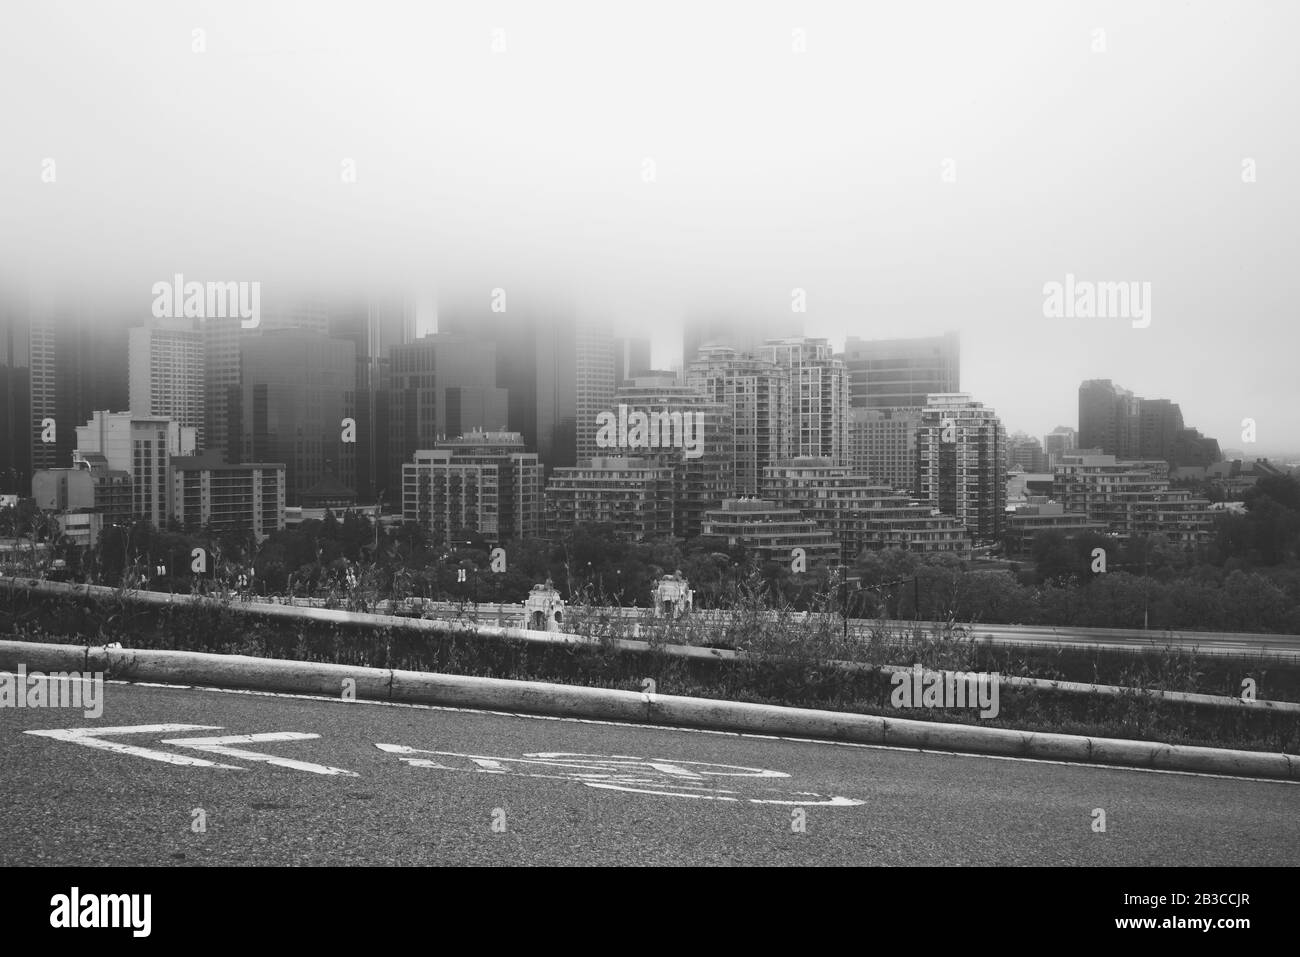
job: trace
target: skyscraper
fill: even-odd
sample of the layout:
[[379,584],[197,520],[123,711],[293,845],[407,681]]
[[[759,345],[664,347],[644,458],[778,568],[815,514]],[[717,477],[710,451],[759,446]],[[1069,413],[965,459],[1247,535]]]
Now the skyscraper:
[[924,407],[928,394],[955,393],[960,390],[960,346],[958,333],[950,332],[941,336],[884,340],[866,340],[851,336],[846,341],[844,360],[849,375],[852,406],[861,408]]
[[828,457],[837,465],[844,464],[848,455],[848,411],[850,404],[849,380],[843,361],[835,356],[827,339],[804,338],[770,339],[758,350],[759,357],[780,366],[788,375],[790,400],[790,452],[797,457]]
[[776,462],[790,457],[790,434],[791,420],[789,378],[787,372],[774,362],[743,355],[728,346],[703,347],[687,365],[685,373],[686,384],[710,397],[730,412],[734,436],[734,480],[736,495],[751,496],[758,494],[764,469]]
[[237,416],[240,462],[283,462],[286,467],[286,505],[299,506],[304,493],[330,475],[349,489],[355,489],[355,442],[345,440],[344,420],[355,418],[355,346],[350,342],[307,331],[288,329],[245,337],[240,343],[242,373]]
[[615,388],[620,388],[629,382],[634,377],[647,375],[651,369],[651,342],[648,338],[624,337],[614,338]]
[[160,416],[170,418],[182,426],[195,429],[199,448],[205,448],[205,371],[203,335],[190,319],[154,320],[147,325],[131,328],[128,336],[129,403],[131,413],[141,416]]
[[575,368],[576,380],[575,409],[577,427],[575,445],[575,454],[580,463],[601,454],[596,444],[596,420],[600,412],[611,410],[615,389],[615,370],[614,337],[605,325],[596,321],[579,320],[575,332]]
[[922,409],[909,407],[887,408],[854,407],[849,410],[849,448],[848,463],[855,471],[868,476],[882,485],[915,493],[917,488],[917,433],[921,423]]
[[1006,501],[1005,430],[995,412],[972,400],[968,393],[930,395],[923,413],[917,439],[919,497],[944,513],[951,515],[966,526],[976,541],[995,542],[1001,534]]

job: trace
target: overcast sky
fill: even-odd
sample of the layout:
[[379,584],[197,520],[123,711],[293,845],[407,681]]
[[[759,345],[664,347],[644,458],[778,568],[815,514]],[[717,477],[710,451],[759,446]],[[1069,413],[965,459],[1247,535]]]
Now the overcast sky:
[[[679,355],[682,316],[713,309],[762,315],[789,311],[793,288],[807,291],[806,331],[834,339],[962,332],[963,388],[1001,413],[1008,429],[1040,434],[1076,422],[1079,380],[1108,377],[1140,394],[1180,401],[1187,423],[1239,449],[1242,418],[1257,420],[1260,451],[1300,448],[1299,218],[1300,93],[1294,49],[1300,5],[1292,2],[948,3],[482,3],[176,2],[10,2],[0,32],[0,263],[8,279],[63,282],[148,316],[152,283],[180,272],[192,279],[255,279],[334,292],[358,285],[491,288],[551,282],[630,330],[654,331],[657,366]],[[1070,274],[1083,281],[1151,283],[1150,326],[1136,329],[1129,318],[1045,318],[1043,285]]]

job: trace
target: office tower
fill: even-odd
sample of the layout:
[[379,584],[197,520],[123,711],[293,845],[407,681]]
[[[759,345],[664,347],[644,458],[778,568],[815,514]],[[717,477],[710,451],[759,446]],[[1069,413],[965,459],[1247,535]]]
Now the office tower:
[[153,320],[149,325],[131,328],[128,339],[129,399],[130,411],[135,415],[166,417],[196,430],[198,448],[205,448],[205,368],[203,334],[190,319]]
[[1171,489],[1168,479],[1168,464],[1163,460],[1123,460],[1108,454],[1097,455],[1075,452],[1066,454],[1055,469],[1053,495],[1065,511],[1085,516],[1088,521],[1102,523],[1108,532],[1124,542],[1139,537],[1159,537],[1184,549],[1208,544],[1212,533],[1212,514],[1209,501],[1196,497],[1190,491]]
[[1139,454],[1139,423],[1140,399],[1130,391],[1117,387],[1109,380],[1086,380],[1079,387],[1079,426],[1077,440],[1078,447],[1085,449],[1097,448],[1108,454],[1135,459]]
[[473,431],[501,430],[508,419],[508,391],[497,384],[495,347],[492,342],[450,333],[436,333],[390,349],[388,404],[390,476],[386,486],[398,490],[404,466],[418,450],[435,448],[439,441]]
[[615,370],[614,337],[602,323],[580,319],[575,330],[575,366],[576,382],[575,409],[577,426],[575,452],[579,464],[602,453],[596,445],[597,415],[611,409],[615,390]]
[[813,519],[805,517],[798,509],[781,506],[770,500],[746,498],[724,500],[718,508],[707,511],[703,523],[703,535],[725,539],[729,547],[743,547],[761,562],[772,561],[790,566],[796,548],[803,550],[808,570],[818,564],[840,564],[841,545],[833,532],[820,528]]
[[[65,302],[51,296],[33,295],[27,302],[28,330],[32,468],[68,467],[75,446],[75,428],[89,419],[94,411],[111,409],[124,410],[129,405],[126,323],[118,316],[93,313],[76,302]],[[44,442],[46,420],[53,421],[56,431],[54,442]]]
[[216,534],[251,532],[259,543],[285,526],[286,490],[285,464],[281,463],[252,463],[230,464],[214,453],[198,456],[178,456],[171,460],[171,516],[183,527],[207,529]]
[[239,461],[240,449],[231,447],[232,430],[237,436],[239,430],[238,424],[232,424],[232,418],[239,406],[241,320],[238,316],[205,318],[199,325],[204,359],[204,450],[218,454],[224,461]]
[[1220,460],[1221,454],[1216,440],[1202,436],[1199,431],[1185,426],[1180,407],[1169,400],[1143,398],[1113,385],[1110,380],[1087,380],[1081,384],[1079,391],[1079,421],[1078,448],[1097,449],[1122,459],[1162,459],[1171,466],[1207,466]]
[[996,542],[1001,533],[1006,500],[1005,465],[1005,431],[995,412],[972,400],[968,393],[929,395],[917,439],[919,498],[964,524],[977,542]]
[[764,472],[762,497],[783,507],[798,509],[803,517],[813,519],[819,528],[833,533],[841,546],[841,562],[851,562],[866,549],[900,548],[922,553],[946,552],[966,559],[970,553],[970,537],[965,527],[950,516],[935,513],[933,509],[878,484],[863,474],[820,458],[800,458],[770,466]]
[[686,366],[685,381],[688,386],[707,395],[730,412],[734,435],[734,484],[736,494],[753,496],[758,493],[763,471],[767,466],[790,456],[790,430],[791,420],[789,378],[785,370],[773,362],[741,354],[728,346],[703,347]]
[[848,456],[848,410],[850,406],[849,380],[843,361],[835,356],[827,340],[812,338],[769,339],[759,348],[758,357],[782,367],[788,376],[791,411],[790,416],[790,452],[797,457],[829,457],[837,464],[844,464]]
[[897,490],[905,490],[914,494],[917,488],[917,471],[916,441],[923,409],[906,407],[876,409],[859,407],[849,409],[849,453],[847,461],[854,471],[869,476],[878,483]]
[[1077,441],[1078,435],[1075,429],[1065,426],[1059,426],[1043,437],[1043,450],[1047,460],[1047,468],[1052,468],[1059,462],[1065,453],[1072,451],[1078,447]]
[[29,326],[25,316],[20,316],[13,303],[0,300],[0,494],[28,495],[31,491],[32,473],[32,433]]
[[[730,409],[696,389],[665,377],[636,377],[615,396],[611,414],[618,416],[621,428],[625,408],[627,416],[640,411],[657,427],[660,447],[628,446],[628,453],[652,463],[670,467],[674,475],[676,507],[674,534],[683,537],[698,536],[704,512],[734,494],[734,429]],[[680,445],[668,443],[676,439],[663,433],[674,431],[684,442]],[[623,454],[602,448],[601,455]],[[687,439],[694,443],[694,448],[685,448]]]
[[554,468],[548,480],[545,495],[545,525],[548,536],[558,536],[578,525],[587,524],[610,525],[615,533],[637,540],[670,536],[674,531],[675,489],[676,479],[672,468],[637,457],[599,457],[579,466]]
[[543,516],[543,472],[537,453],[526,451],[521,434],[507,431],[480,431],[441,441],[436,449],[416,451],[413,462],[403,466],[403,519],[420,523],[431,530],[437,540],[461,529],[473,531],[493,541],[531,539],[541,536]]
[[960,392],[960,347],[958,333],[950,332],[941,336],[883,340],[866,340],[856,337],[847,338],[843,359],[849,375],[852,406],[860,408],[923,407],[929,394]]
[[1047,458],[1038,439],[1018,431],[1007,438],[1005,467],[1009,470],[1015,467],[1023,472],[1038,473],[1046,471],[1047,465]]
[[355,419],[355,347],[351,342],[291,328],[240,339],[241,377],[237,414],[231,417],[238,425],[238,436],[232,436],[232,447],[240,450],[238,463],[261,462],[284,463],[286,468],[286,504],[299,507],[306,493],[329,476],[348,489],[355,489],[355,442],[345,440],[344,419]]
[[802,316],[796,312],[777,316],[743,317],[724,315],[707,315],[688,318],[683,328],[683,369],[696,359],[701,349],[707,347],[722,347],[734,349],[738,355],[756,355],[768,340],[802,337],[803,333]]
[[85,424],[75,428],[76,452],[79,460],[107,470],[125,472],[131,477],[131,515],[145,520],[162,529],[170,512],[170,465],[173,457],[194,455],[196,436],[195,429],[165,417],[96,411]]
[[651,342],[648,338],[618,337],[614,341],[615,376],[614,385],[616,389],[625,386],[632,378],[651,374]]
[[332,337],[351,341],[356,349],[356,417],[358,424],[356,459],[358,500],[368,503],[377,502],[382,495],[385,502],[394,503],[400,500],[401,488],[391,470],[393,458],[390,448],[391,350],[413,342],[414,312],[409,301],[400,297],[375,297],[339,310],[331,317],[330,329]]
[[252,331],[258,335],[285,330],[296,330],[324,335],[328,335],[330,331],[331,310],[328,304],[320,298],[308,296],[295,299],[283,299],[262,304],[259,325]]

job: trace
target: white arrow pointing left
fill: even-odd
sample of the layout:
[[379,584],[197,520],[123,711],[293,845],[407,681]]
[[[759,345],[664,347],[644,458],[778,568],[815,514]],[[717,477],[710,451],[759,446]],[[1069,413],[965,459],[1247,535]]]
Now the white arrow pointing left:
[[197,767],[212,767],[236,770],[247,770],[240,767],[217,763],[200,758],[181,755],[135,746],[105,739],[105,736],[115,735],[152,733],[157,734],[204,730],[221,730],[221,726],[201,726],[186,724],[160,724],[155,725],[96,728],[30,730],[23,733],[82,745],[93,748],[135,756],[177,765]]

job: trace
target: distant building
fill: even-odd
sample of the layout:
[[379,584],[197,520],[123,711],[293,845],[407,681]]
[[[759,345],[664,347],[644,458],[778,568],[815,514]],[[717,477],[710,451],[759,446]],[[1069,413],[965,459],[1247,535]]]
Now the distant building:
[[1005,431],[995,412],[972,400],[968,394],[928,395],[917,440],[918,498],[963,523],[976,541],[991,542],[1000,538],[1006,499],[1005,473]]
[[1119,460],[1113,455],[1091,455],[1075,453],[1067,455],[1055,470],[1053,496],[1065,511],[1086,515],[1087,520],[1103,524],[1108,532],[1123,541],[1138,537],[1158,536],[1185,549],[1207,544],[1211,536],[1212,524],[1208,500],[1193,496],[1190,491],[1170,488],[1167,462]]
[[759,350],[758,357],[784,368],[789,380],[790,408],[790,452],[796,456],[830,457],[836,464],[846,464],[849,448],[849,379],[843,360],[835,356],[827,339],[805,338],[768,339]]
[[764,469],[774,463],[790,457],[790,430],[792,422],[788,373],[776,363],[741,354],[728,346],[703,347],[686,368],[685,381],[687,385],[705,394],[728,410],[731,417],[734,449],[733,468],[735,494],[757,495]]
[[649,338],[629,337],[614,338],[614,388],[617,389],[629,384],[634,377],[649,375],[652,367],[651,358],[651,342]]
[[960,345],[958,333],[950,332],[936,337],[877,340],[866,340],[851,336],[846,341],[844,360],[850,382],[851,403],[854,408],[923,408],[928,394],[960,392]]
[[252,532],[258,542],[285,527],[285,467],[283,463],[225,463],[219,454],[211,453],[201,456],[177,457],[172,460],[172,517],[183,526],[205,528],[215,533]]
[[1007,516],[1005,540],[1008,557],[1015,557],[1031,554],[1034,538],[1039,534],[1046,531],[1062,532],[1068,540],[1086,534],[1106,535],[1108,530],[1104,523],[1089,520],[1086,514],[1069,512],[1059,503],[1024,504]]
[[838,564],[841,556],[840,542],[832,532],[819,528],[814,520],[804,517],[798,509],[782,507],[771,501],[758,499],[731,499],[723,502],[720,508],[706,512],[702,534],[725,539],[730,547],[739,546],[754,554],[760,561],[778,561],[789,565],[796,548],[804,549],[808,569],[819,563]]
[[765,470],[762,497],[781,506],[799,509],[803,517],[813,519],[819,528],[831,532],[841,544],[840,561],[850,562],[863,551],[894,547],[925,553],[947,552],[966,559],[970,555],[971,543],[968,531],[953,518],[880,485],[846,467],[833,465],[828,459],[801,458],[777,464]]
[[849,452],[847,464],[856,472],[867,475],[880,484],[915,494],[917,487],[917,435],[922,421],[922,409],[907,407],[881,409],[858,407],[849,410]]
[[129,399],[131,413],[142,416],[164,416],[195,430],[197,448],[205,448],[206,416],[204,338],[191,319],[153,320],[149,325],[130,329],[128,350],[129,362]]
[[1065,426],[1058,426],[1053,432],[1044,436],[1042,445],[1044,453],[1047,459],[1046,466],[1049,470],[1056,465],[1064,454],[1075,450],[1078,446],[1078,435],[1075,429]]
[[164,417],[138,416],[132,413],[95,412],[88,424],[76,428],[76,458],[93,463],[102,470],[126,472],[129,476],[132,496],[131,515],[149,521],[156,527],[163,528],[171,509],[170,465],[173,457],[194,455],[195,449],[195,430]]
[[545,522],[548,535],[557,535],[580,524],[610,524],[621,534],[637,540],[673,535],[675,523],[675,497],[676,478],[673,467],[634,457],[596,457],[587,465],[557,468],[550,474],[545,495]]
[[1006,465],[1008,469],[1017,468],[1024,472],[1041,473],[1047,469],[1047,457],[1039,440],[1022,432],[1017,432],[1007,438]]
[[1186,427],[1178,404],[1165,399],[1145,399],[1115,385],[1109,380],[1087,380],[1081,384],[1079,391],[1079,424],[1078,445],[1082,448],[1096,448],[1122,459],[1164,460],[1172,467],[1206,465],[1219,461],[1221,457],[1217,441],[1203,436],[1195,429]]
[[[629,448],[628,453],[651,463],[671,468],[674,476],[674,534],[680,537],[692,537],[699,534],[704,512],[735,494],[735,430],[730,408],[692,386],[676,384],[671,378],[636,377],[614,396],[615,407],[626,406],[628,413],[640,412],[658,417],[668,414],[670,423],[679,414],[685,423],[688,415],[699,424],[698,447],[692,455],[683,447]],[[604,455],[620,453],[601,450]]]

